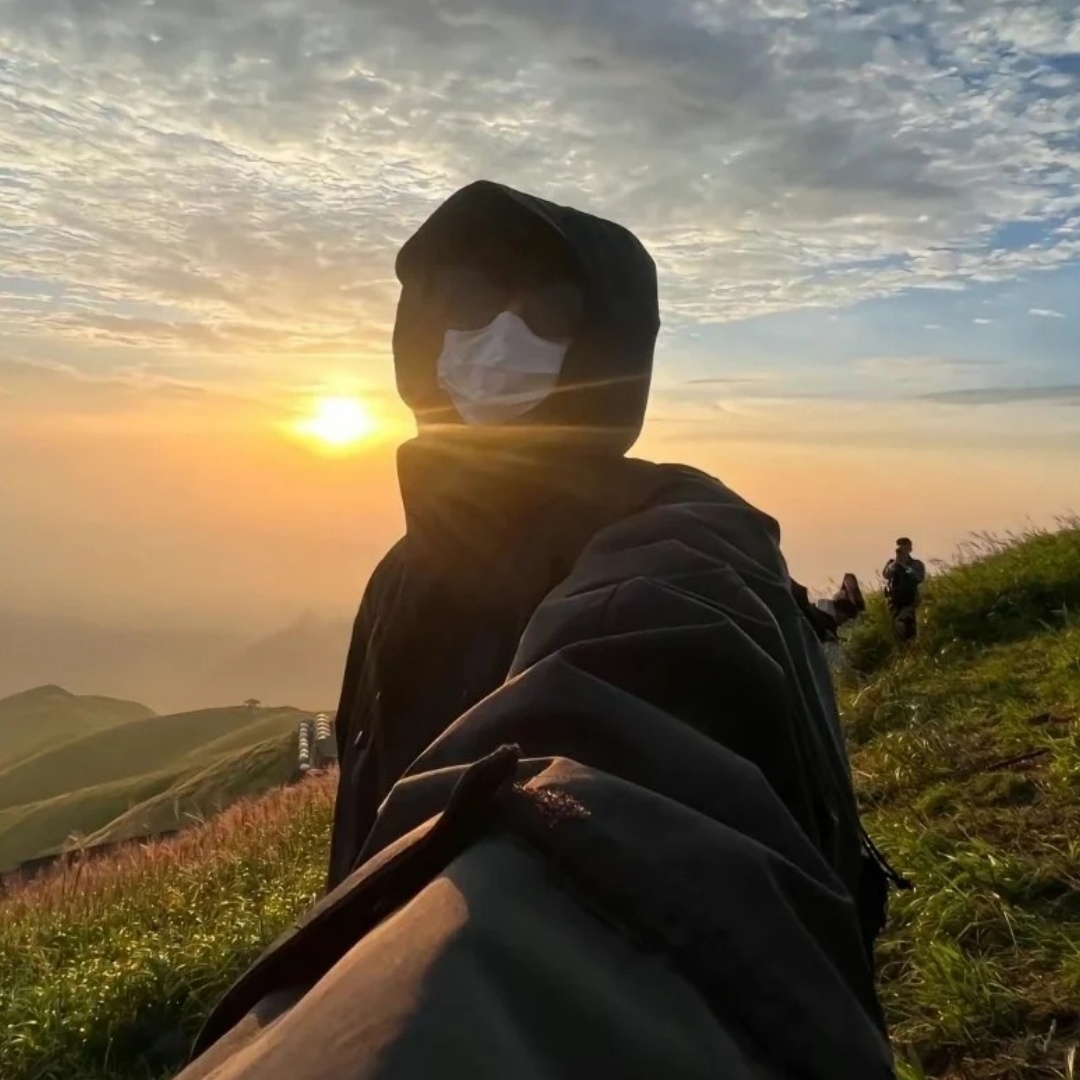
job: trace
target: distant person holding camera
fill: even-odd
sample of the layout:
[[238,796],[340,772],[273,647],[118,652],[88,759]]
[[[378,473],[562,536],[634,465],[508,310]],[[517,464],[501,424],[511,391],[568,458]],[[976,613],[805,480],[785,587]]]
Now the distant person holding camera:
[[885,598],[898,639],[906,642],[915,640],[917,633],[917,609],[919,602],[919,590],[926,578],[926,569],[924,563],[913,556],[913,544],[910,538],[902,537],[896,541],[895,555],[887,563],[883,571],[885,582]]

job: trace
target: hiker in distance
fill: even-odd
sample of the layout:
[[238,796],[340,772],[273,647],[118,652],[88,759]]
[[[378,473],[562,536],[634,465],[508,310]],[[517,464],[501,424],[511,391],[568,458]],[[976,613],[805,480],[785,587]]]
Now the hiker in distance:
[[897,540],[894,556],[885,565],[883,572],[885,583],[884,594],[896,634],[901,641],[914,641],[917,635],[917,610],[919,602],[919,590],[926,578],[926,569],[924,563],[913,556],[913,544],[910,538],[902,537]]
[[418,418],[418,437],[402,446],[398,462],[408,533],[376,571],[358,615],[338,718],[342,765],[329,893],[235,983],[207,1022],[182,1080],[395,1080],[613,1077],[669,1080],[892,1077],[891,1057],[873,984],[870,942],[879,925],[880,878],[866,856],[833,694],[821,646],[785,567],[777,522],[704,473],[624,457],[642,427],[659,319],[654,263],[636,238],[621,226],[483,181],[450,197],[403,248],[396,263],[402,291],[393,341],[399,390]]

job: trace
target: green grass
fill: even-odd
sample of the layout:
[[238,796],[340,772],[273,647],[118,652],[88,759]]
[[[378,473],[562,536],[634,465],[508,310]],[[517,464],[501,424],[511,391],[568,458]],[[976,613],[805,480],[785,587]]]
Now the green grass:
[[[849,645],[856,668],[844,675],[840,694],[855,776],[869,831],[917,888],[896,897],[879,951],[881,990],[892,1030],[901,1080],[1059,1080],[1074,1077],[1080,1026],[1080,622],[1072,611],[1080,587],[1080,529],[1073,523],[1059,532],[982,544],[982,557],[936,573],[927,591],[922,637],[914,647],[897,649],[877,599]],[[0,1076],[12,1080],[145,1080],[168,1070],[221,990],[314,897],[322,880],[333,787],[332,775],[233,809],[171,842],[70,871],[0,900],[0,969],[14,991],[0,998]]]
[[879,957],[883,996],[898,1047],[913,1076],[984,1078],[1055,1078],[1070,1075],[1066,1062],[1080,1036],[1080,642],[1080,528],[1070,523],[1060,532],[980,544],[980,554],[937,576],[927,591],[920,640],[913,648],[897,648],[878,601],[850,643],[849,656],[863,673],[848,675],[840,693],[867,828],[918,888],[895,898]]
[[57,871],[0,899],[0,961],[4,990],[0,997],[0,1075],[6,1080],[134,1080],[169,1074],[182,1059],[204,1015],[234,977],[317,896],[323,883],[334,776],[330,774],[278,791],[259,801],[240,802],[204,825],[171,840],[132,847],[115,856]]

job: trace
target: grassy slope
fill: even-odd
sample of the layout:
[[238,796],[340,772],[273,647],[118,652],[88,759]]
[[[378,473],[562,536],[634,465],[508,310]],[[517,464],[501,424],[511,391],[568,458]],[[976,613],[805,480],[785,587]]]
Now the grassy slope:
[[295,770],[295,749],[289,736],[279,736],[212,759],[211,764],[162,771],[88,787],[50,799],[0,811],[0,869],[13,867],[31,852],[42,853],[58,849],[73,835],[80,835],[85,845],[147,836],[177,828],[214,815],[242,797],[265,792],[289,781]]
[[169,787],[110,820],[108,824],[87,839],[89,844],[148,836],[211,817],[243,797],[273,789],[287,783],[295,773],[295,746],[290,736],[278,736],[219,758],[206,767],[184,775]]
[[[864,674],[849,676],[840,696],[852,743],[852,760],[871,832],[918,887],[896,900],[880,952],[882,985],[904,1077],[1049,1080],[1073,1075],[1065,1059],[1076,1042],[1080,971],[1080,629],[1070,612],[1080,608],[1080,529],[1037,538],[936,579],[928,594],[922,641],[898,657],[877,603],[849,646]],[[0,901],[0,966],[15,991],[0,1002],[0,1075],[6,1079],[141,1080],[182,1053],[182,1042],[158,1043],[164,1032],[192,1031],[221,988],[312,899],[322,878],[334,780],[331,775],[235,808],[175,841],[86,867],[76,888],[77,868]]]
[[1080,986],[1080,617],[1080,528],[1032,537],[1008,548],[986,543],[980,560],[953,568],[928,590],[921,640],[915,648],[897,656],[879,603],[851,641],[848,654],[865,670],[862,678],[849,676],[840,694],[852,749],[852,763],[870,830],[918,887],[894,900],[890,926],[880,952],[883,994],[909,1076],[1052,1078],[1068,1076],[1065,1063],[1078,1038]]
[[285,736],[295,736],[301,716],[309,714],[282,709],[264,709],[250,723],[227,733],[200,748],[199,755],[205,759],[232,751],[246,749],[270,739],[279,739]]
[[200,760],[207,744],[244,729],[257,718],[261,723],[277,719],[285,727],[294,727],[302,713],[292,709],[269,710],[257,713],[243,707],[213,709],[137,720],[70,740],[19,762],[0,772],[0,809],[50,798],[86,787],[143,775],[150,764],[155,772],[182,762]]
[[138,703],[102,697],[75,695],[57,686],[42,686],[0,700],[0,769],[6,768],[20,758],[72,738],[153,716],[153,710]]
[[291,708],[264,709],[228,708],[138,720],[114,726],[56,745],[0,770],[0,872],[27,858],[60,848],[74,833],[94,841],[143,835],[189,822],[192,818],[216,813],[240,796],[260,793],[289,779],[294,761],[285,742],[294,731],[301,713]]
[[13,867],[23,860],[59,848],[72,834],[83,834],[126,813],[132,807],[169,789],[183,774],[165,771],[89,787],[54,798],[0,811],[0,872]]

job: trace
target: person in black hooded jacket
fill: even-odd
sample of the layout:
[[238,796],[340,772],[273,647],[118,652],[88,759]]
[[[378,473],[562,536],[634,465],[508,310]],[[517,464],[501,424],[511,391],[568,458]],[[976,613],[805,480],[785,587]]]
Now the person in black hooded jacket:
[[640,244],[621,227],[483,182],[454,195],[403,249],[397,264],[403,287],[394,339],[399,389],[417,414],[420,434],[398,456],[408,532],[374,574],[358,616],[339,713],[342,769],[334,826],[332,888],[226,992],[205,1024],[181,1080],[607,1080],[890,1079],[892,1059],[872,978],[875,878],[868,865],[826,660],[781,556],[778,524],[712,478],[682,466],[660,466],[623,457],[641,426],[658,321],[655,269]]
[[[398,471],[407,532],[374,571],[355,620],[336,720],[341,769],[327,884],[334,887],[357,863],[381,802],[414,759],[459,715],[501,685],[529,619],[543,597],[567,576],[582,548],[601,529],[650,505],[684,500],[688,489],[730,496],[717,482],[691,469],[625,459],[625,453],[640,434],[648,397],[659,318],[655,263],[635,236],[620,225],[488,182],[476,182],[448,199],[403,247],[395,265],[402,287],[393,340],[398,391],[416,416],[419,435],[398,449]],[[797,603],[823,637],[829,631],[802,586],[792,584]]]

